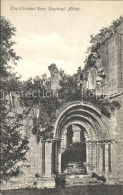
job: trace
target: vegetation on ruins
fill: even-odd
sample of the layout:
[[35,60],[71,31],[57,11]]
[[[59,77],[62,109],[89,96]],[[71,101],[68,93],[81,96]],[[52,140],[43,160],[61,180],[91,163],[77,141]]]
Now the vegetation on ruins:
[[[111,103],[108,99],[104,99],[104,97],[98,96],[96,96],[96,94],[94,90],[87,90],[83,97],[83,95],[81,89],[78,89],[77,85],[76,76],[77,75],[72,76],[66,76],[66,80],[63,78],[60,83],[62,87],[61,88],[58,92],[58,97],[54,97],[40,98],[38,96],[35,104],[40,105],[40,113],[39,117],[34,119],[33,132],[33,134],[36,134],[39,142],[40,138],[44,139],[52,138],[53,134],[52,133],[53,128],[53,124],[55,120],[55,114],[60,107],[61,106],[66,102],[75,101],[75,100],[80,101],[88,102],[99,108],[102,113],[103,114],[107,117],[109,118],[111,115],[111,114],[115,109],[120,107],[120,104],[116,101],[111,101]],[[42,130],[42,131],[39,130],[43,129]]]
[[[105,97],[99,96],[97,96],[94,90],[86,90],[85,96],[82,96],[81,89],[77,87],[77,74],[70,76],[64,74],[60,82],[61,88],[58,92],[58,98],[53,98],[51,97],[46,99],[42,101],[42,106],[44,106],[45,113],[47,113],[47,121],[46,126],[42,126],[50,131],[50,126],[52,126],[52,123],[54,114],[57,110],[63,103],[76,100],[80,100],[91,103],[97,107],[101,110],[102,114],[109,118],[116,108],[119,109],[120,107],[120,103],[116,101],[110,101],[109,99],[105,99]],[[123,21],[123,17],[121,16],[120,18],[115,21],[113,21],[111,25],[109,27],[103,28],[100,31],[97,35],[91,35],[91,40],[89,41],[93,44],[92,45],[87,51],[88,55],[86,59],[85,60],[85,66],[83,72],[87,72],[86,71],[91,68],[95,68],[97,72],[100,67],[101,67],[99,50],[101,46],[102,45],[117,32],[117,28]],[[43,136],[43,132],[44,132],[45,136],[44,136],[46,139],[46,135],[50,135],[51,134],[44,130],[42,133],[41,131],[41,136]],[[98,75],[104,79],[105,79],[105,75],[102,75],[102,72],[98,72]],[[41,124],[43,125],[43,115],[44,115],[41,111],[42,115],[41,113],[42,118],[40,118]],[[46,118],[44,117],[45,122],[46,122]],[[50,121],[51,123],[48,122]]]
[[112,24],[108,27],[102,28],[98,34],[96,35],[91,35],[90,38],[91,38],[90,43],[92,43],[92,46],[88,48],[87,53],[88,55],[86,59],[85,60],[85,65],[84,69],[86,70],[91,67],[100,68],[97,66],[97,62],[100,58],[99,50],[101,46],[101,45],[105,44],[105,42],[109,39],[117,32],[117,28],[123,21],[123,16],[120,17],[120,18],[112,22]]
[[12,106],[11,96],[10,98],[7,93],[5,96],[5,91],[8,93],[12,91],[17,91],[20,84],[19,78],[15,75],[17,74],[12,73],[12,69],[11,64],[15,64],[15,66],[17,62],[20,58],[16,53],[13,48],[13,46],[15,43],[12,39],[12,38],[15,34],[16,30],[8,20],[7,20],[3,17],[1,17],[1,33],[1,78],[1,120],[0,122],[1,126],[0,130],[1,144],[1,149],[0,153],[1,157],[1,164],[0,168],[1,180],[5,180],[12,176],[17,176],[20,172],[20,168],[18,164],[17,163],[25,159],[25,155],[28,149],[28,141],[26,137],[23,135],[22,137],[21,131],[23,126],[23,122],[19,115],[13,111]]
[[[55,114],[60,107],[62,105],[67,102],[78,100],[86,102],[89,102],[99,108],[104,116],[110,117],[112,113],[115,109],[121,107],[119,103],[115,101],[109,102],[109,100],[105,99],[100,96],[96,96],[95,91],[87,90],[84,97],[81,92],[83,88],[78,88],[77,83],[77,73],[71,76],[64,74],[60,80],[60,84],[61,88],[57,91],[57,95],[54,96],[50,95],[44,98],[43,99],[42,94],[48,90],[44,84],[44,77],[40,78],[41,77],[30,78],[22,84],[16,74],[12,72],[11,64],[17,64],[17,62],[20,58],[13,49],[13,45],[16,43],[11,39],[15,34],[16,30],[9,21],[2,17],[1,18],[1,52],[2,56],[1,61],[1,81],[2,79],[1,89],[2,93],[5,91],[9,92],[14,91],[19,91],[23,90],[23,95],[20,97],[21,99],[20,103],[24,113],[20,115],[13,111],[11,97],[3,99],[1,99],[1,113],[2,117],[0,135],[1,133],[1,178],[6,179],[13,175],[17,175],[19,172],[19,166],[17,166],[17,163],[25,159],[25,155],[28,150],[28,142],[27,137],[21,135],[21,131],[23,126],[23,117],[28,116],[30,109],[37,106],[40,110],[39,117],[33,119],[33,128],[32,130],[33,134],[37,135],[37,140],[38,142],[41,138],[45,140],[52,137],[53,124],[55,120]],[[92,35],[91,38],[92,47],[88,48],[88,56],[85,61],[85,67],[83,71],[85,72],[92,67],[97,69],[100,66],[97,66],[100,56],[98,50],[102,44],[114,34],[115,34],[118,25],[122,22],[123,18],[122,17],[116,21],[108,28],[103,28],[100,33],[95,36]],[[40,92],[40,97],[39,94],[39,90]]]
[[[123,23],[123,16],[120,17],[120,18],[112,22],[112,24],[108,27],[102,28],[98,34],[96,35],[91,35],[90,38],[91,38],[90,43],[92,43],[91,47],[88,48],[87,53],[88,55],[86,59],[85,60],[85,64],[84,71],[86,71],[92,67],[96,69],[98,73],[98,76],[103,78],[105,80],[105,76],[107,75],[102,75],[102,71],[99,71],[100,66],[101,68],[100,53],[100,49],[102,45],[106,43],[112,36],[116,34],[118,29],[117,29],[120,24]],[[102,114],[103,114],[108,117],[110,117],[112,112],[117,108],[119,109],[120,107],[120,103],[116,101],[111,101],[107,99],[101,99],[101,97],[99,97],[99,101],[98,104],[101,110]],[[103,83],[105,86],[105,82]],[[103,86],[98,86],[100,87],[102,87]],[[123,34],[118,34],[121,35]],[[98,85],[98,83],[96,84]]]

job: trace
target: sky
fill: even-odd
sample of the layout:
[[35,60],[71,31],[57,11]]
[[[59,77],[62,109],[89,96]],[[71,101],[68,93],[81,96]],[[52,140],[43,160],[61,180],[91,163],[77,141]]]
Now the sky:
[[22,75],[22,80],[28,79],[29,77],[40,76],[45,73],[49,76],[48,66],[53,63],[55,63],[59,69],[65,70],[66,73],[71,74],[76,73],[78,66],[84,67],[84,61],[87,55],[86,51],[90,44],[90,34],[97,34],[101,28],[109,26],[112,22],[114,20],[118,19],[123,13],[123,1],[23,1],[25,0],[12,1],[2,0],[2,10],[1,15],[4,16],[11,21],[11,23],[17,28],[16,36],[12,39],[17,42],[14,48],[16,52],[22,59],[18,61],[18,65],[14,69],[18,74]]

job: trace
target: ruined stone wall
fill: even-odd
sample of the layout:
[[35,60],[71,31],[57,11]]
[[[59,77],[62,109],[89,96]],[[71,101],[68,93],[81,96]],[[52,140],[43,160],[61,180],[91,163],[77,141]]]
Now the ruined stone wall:
[[34,180],[32,179],[36,178],[36,175],[41,176],[42,172],[41,167],[42,169],[42,158],[41,154],[42,156],[41,144],[40,142],[38,143],[36,135],[33,135],[32,131],[33,125],[33,121],[31,116],[29,114],[23,122],[24,126],[23,128],[27,137],[28,137],[29,142],[28,147],[29,145],[29,149],[27,153],[26,152],[26,156],[27,160],[24,162],[22,163],[27,164],[28,164],[28,167],[25,167],[25,168],[21,170],[24,171],[23,177],[28,181],[31,179]]
[[[109,40],[108,45],[109,66],[109,79],[108,86],[110,90],[114,93],[118,93],[123,91],[123,22],[118,28],[118,33],[113,37]],[[119,102],[121,106],[119,110],[116,110],[113,114],[112,112],[111,122],[112,123],[110,123],[112,127],[111,130],[116,141],[115,147],[113,152],[114,154],[113,159],[114,157],[113,163],[114,161],[114,172],[116,176],[118,181],[123,181],[123,151],[122,153],[123,145],[123,131],[122,133],[123,127],[123,96],[120,96],[113,99],[113,100]]]
[[106,80],[107,84],[105,88],[105,91],[111,91],[112,93],[119,92],[122,90],[123,84],[123,22],[117,29],[117,33],[116,33],[109,39],[103,44],[102,45],[99,51],[101,56],[102,69],[103,69],[106,75]]
[[[118,28],[118,32],[102,45],[100,49],[102,68],[104,71],[106,75],[106,80],[107,84],[104,88],[104,90],[108,91],[109,90],[113,93],[118,93],[122,91],[123,87],[123,36],[120,34],[123,34],[123,24],[121,24]],[[122,151],[123,145],[123,96],[120,95],[112,100],[120,102],[121,107],[113,112],[111,116],[109,128],[111,136],[111,139],[114,139],[115,141],[111,146],[111,173],[109,174],[109,178],[119,181],[123,181],[123,153]],[[29,150],[27,154],[27,162],[29,165],[28,169],[27,167],[23,168],[24,174],[25,175],[22,175],[24,182],[28,182],[29,180],[34,181],[35,181],[37,174],[41,177],[43,176],[42,170],[42,154],[42,142],[38,143],[35,135],[32,134],[33,120],[33,116],[32,118],[29,114],[28,116],[24,121],[24,131],[28,134],[29,138]],[[51,169],[52,147],[52,143],[48,141],[45,145],[45,173],[47,177],[50,177],[51,173]],[[49,68],[51,72],[51,89],[55,90],[59,89],[59,86],[60,74],[57,68],[54,65]]]
[[121,106],[120,109],[115,110],[114,113],[112,113],[110,124],[110,131],[112,132],[113,136],[113,137],[116,141],[115,146],[112,152],[112,163],[113,169],[111,170],[114,170],[114,176],[116,176],[118,182],[119,181],[123,181],[123,96],[119,96],[121,97],[114,98],[114,101],[118,101],[119,102]]
[[[107,84],[104,88],[104,90],[108,92],[109,90],[108,96],[111,95],[121,93],[123,90],[123,22],[117,29],[117,33],[113,35],[110,39],[103,44],[100,49],[102,68],[106,75],[106,80]],[[123,181],[123,151],[122,153],[123,144],[123,98],[122,94],[120,94],[111,100],[116,101],[118,101],[121,105],[120,109],[115,110],[112,114],[110,119],[110,123],[109,130],[110,128],[111,137],[117,142],[112,145],[112,172],[112,178],[117,178],[117,181]]]
[[51,64],[48,68],[49,68],[51,76],[51,90],[55,90],[54,91],[58,89],[60,89],[60,87],[59,82],[61,78],[60,73],[56,65],[55,64]]

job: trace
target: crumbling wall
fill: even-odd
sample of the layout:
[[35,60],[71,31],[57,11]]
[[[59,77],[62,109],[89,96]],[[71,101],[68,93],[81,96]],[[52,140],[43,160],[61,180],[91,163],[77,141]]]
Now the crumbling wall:
[[55,90],[60,89],[59,80],[60,82],[61,77],[60,72],[55,64],[51,64],[48,68],[49,68],[51,75],[51,90],[57,91]]

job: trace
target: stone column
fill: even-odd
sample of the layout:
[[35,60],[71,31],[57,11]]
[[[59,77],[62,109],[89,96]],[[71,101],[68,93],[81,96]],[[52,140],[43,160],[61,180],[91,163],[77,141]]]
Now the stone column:
[[117,143],[113,141],[111,144],[111,157],[110,155],[111,161],[111,170],[110,177],[112,181],[118,180],[117,179],[117,166],[118,162],[117,161]]
[[66,131],[64,138],[65,140],[64,139],[65,146],[65,150],[67,147],[67,133]]
[[105,144],[106,143],[102,144],[102,170],[105,174]]
[[43,143],[39,142],[39,151],[38,155],[39,153],[38,160],[38,171],[39,175],[42,175],[42,144]]
[[93,155],[92,161],[93,159],[92,166],[92,171],[95,172],[96,172],[96,145],[97,144],[93,143],[92,144],[93,148],[92,146],[93,150],[92,157]]
[[58,144],[58,172],[61,173],[61,141],[59,141]]
[[109,160],[108,151],[109,147],[108,149],[108,143],[105,143],[105,174],[108,175],[108,164],[109,166],[108,162]]
[[99,143],[97,143],[96,148],[96,168],[98,174],[99,172]]
[[45,144],[45,174],[46,176],[50,176],[52,172],[52,161],[51,163],[52,155],[52,142],[50,141],[46,141]]
[[112,159],[111,156],[111,143],[109,143],[108,146],[108,172],[110,173],[112,171],[112,167],[111,160]]
[[99,143],[99,173],[103,174],[102,173],[103,169],[103,154],[102,156],[103,153],[102,144]]
[[45,141],[42,141],[42,176],[45,175]]
[[91,170],[91,161],[90,157],[91,153],[89,152],[91,152],[90,147],[90,143],[87,142],[86,145],[86,155],[87,169],[87,174],[90,174]]
[[56,140],[55,142],[55,174],[58,170],[58,150],[57,152],[58,149],[58,145]]
[[90,141],[89,146],[89,152],[90,150],[89,155],[90,168],[90,173],[92,170],[92,162],[93,158],[92,153],[92,143]]
[[67,133],[65,131],[62,136],[62,139],[61,146],[64,150],[65,149],[67,148]]

